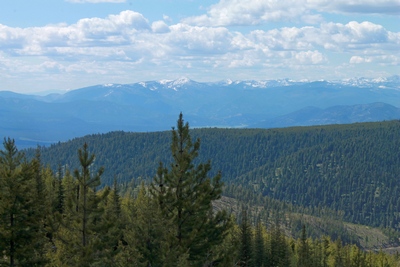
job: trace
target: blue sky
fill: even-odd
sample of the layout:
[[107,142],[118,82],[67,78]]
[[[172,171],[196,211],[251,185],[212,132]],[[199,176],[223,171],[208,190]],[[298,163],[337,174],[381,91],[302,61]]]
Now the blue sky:
[[337,80],[358,77],[386,77],[400,74],[400,0],[190,0],[5,0],[0,2],[0,89],[24,93],[29,93],[52,90],[64,90],[105,83],[131,83],[150,80],[174,79],[185,77],[198,81],[243,80],[253,79],[260,80],[288,78],[296,80]]

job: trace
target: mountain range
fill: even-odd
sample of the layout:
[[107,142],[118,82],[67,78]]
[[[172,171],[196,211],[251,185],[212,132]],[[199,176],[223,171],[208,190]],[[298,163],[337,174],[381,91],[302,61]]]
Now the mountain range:
[[0,132],[2,136],[14,138],[19,147],[25,147],[50,144],[89,134],[121,130],[126,131],[143,132],[169,130],[181,111],[192,128],[204,127],[243,128],[265,128],[377,121],[400,119],[400,75],[376,79],[361,78],[336,81],[293,81],[288,79],[257,81],[252,80],[244,81],[199,82],[184,78],[173,80],[149,81],[130,84],[103,84],[72,90],[65,93],[54,93],[43,96],[13,93],[9,91],[0,91]]

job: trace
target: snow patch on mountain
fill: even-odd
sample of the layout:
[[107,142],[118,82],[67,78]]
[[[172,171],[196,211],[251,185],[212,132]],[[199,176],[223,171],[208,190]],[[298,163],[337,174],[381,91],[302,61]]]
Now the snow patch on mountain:
[[107,97],[114,93],[114,90],[111,90],[107,92],[104,96],[105,97]]
[[400,76],[396,75],[394,76],[389,77],[367,78],[363,77],[346,79],[339,81],[334,82],[336,83],[346,85],[359,87],[364,88],[377,87],[383,89],[396,89],[400,90]]

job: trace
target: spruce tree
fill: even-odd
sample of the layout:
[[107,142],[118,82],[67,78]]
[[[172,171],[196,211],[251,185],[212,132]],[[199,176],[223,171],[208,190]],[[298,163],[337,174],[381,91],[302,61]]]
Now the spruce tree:
[[169,251],[166,256],[167,264],[175,265],[184,258],[194,266],[204,266],[206,263],[211,265],[214,260],[213,251],[217,245],[221,244],[226,233],[229,223],[228,217],[225,211],[214,212],[212,202],[221,197],[222,190],[221,173],[211,178],[207,175],[211,168],[210,160],[206,163],[199,163],[196,167],[194,162],[198,155],[201,140],[197,139],[193,144],[189,130],[189,124],[184,122],[182,112],[177,122],[177,128],[172,128],[172,138],[171,149],[173,160],[168,170],[161,162],[158,169],[157,174],[152,183],[152,194],[158,201],[164,218],[174,226],[168,233],[168,240],[167,240]]
[[64,201],[65,197],[64,193],[64,186],[62,182],[62,171],[61,164],[58,169],[58,173],[57,186],[56,185],[57,191],[57,196],[54,205],[54,211],[59,212],[57,213],[62,214],[64,210]]
[[310,249],[309,245],[307,241],[306,230],[304,223],[302,227],[302,232],[301,236],[300,241],[298,252],[298,261],[297,266],[300,267],[309,267],[310,265],[311,260],[310,259]]
[[14,140],[9,138],[4,140],[4,150],[0,152],[0,266],[40,266],[44,264],[44,242],[45,236],[43,230],[43,209],[42,202],[39,203],[38,197],[42,188],[38,183],[41,178],[36,176],[40,175],[40,164],[34,160],[33,162],[27,162],[22,153],[16,148]]
[[266,256],[265,249],[266,251],[264,240],[263,230],[263,226],[260,218],[258,218],[258,220],[255,231],[254,246],[254,266],[258,266],[261,267],[266,266]]
[[30,212],[32,215],[32,221],[35,226],[30,229],[35,233],[36,237],[32,244],[36,248],[42,248],[37,250],[35,255],[36,265],[43,265],[47,261],[45,257],[45,247],[49,241],[46,237],[49,233],[46,228],[48,219],[51,213],[51,200],[48,196],[48,192],[46,188],[45,181],[45,177],[48,176],[52,177],[51,170],[43,168],[41,160],[40,148],[38,147],[36,150],[36,154],[34,159],[30,163],[28,167],[31,173],[33,185],[32,200],[34,204]]
[[269,245],[268,266],[272,266],[283,267],[290,266],[290,258],[288,246],[285,236],[281,229],[280,222],[278,216],[277,216],[272,226],[270,239],[269,241]]
[[243,208],[242,207],[242,212],[240,228],[241,229],[240,236],[241,234],[240,255],[240,266],[243,267],[248,267],[252,266],[252,256],[253,252],[252,245],[252,229],[248,219],[247,211]]
[[165,241],[165,237],[168,227],[161,214],[161,211],[156,199],[149,195],[148,189],[142,182],[137,198],[129,206],[127,213],[128,217],[127,224],[124,234],[124,240],[128,245],[123,247],[121,255],[122,260],[121,265],[154,266],[162,266],[165,260],[163,257],[163,251],[167,251],[167,248],[163,248],[163,244]]
[[[117,256],[121,250],[121,241],[123,238],[123,230],[125,227],[125,221],[123,220],[121,206],[121,201],[116,177],[114,177],[113,187],[108,196],[101,204],[101,208],[104,208],[104,211],[102,215],[101,219],[98,223],[99,227],[99,242],[101,246],[101,250],[99,252],[99,256],[103,260],[97,264],[92,266],[119,266],[116,260]],[[102,229],[107,229],[107,231],[102,231]],[[109,190],[107,186],[105,190]]]
[[102,261],[103,254],[105,249],[101,241],[101,236],[107,233],[109,229],[109,225],[104,222],[102,218],[104,211],[100,204],[109,195],[109,189],[107,188],[100,192],[96,190],[101,181],[101,176],[104,170],[102,166],[94,175],[90,170],[95,159],[95,154],[89,154],[86,142],[81,149],[77,150],[81,166],[80,170],[76,169],[74,172],[74,179],[67,174],[66,189],[68,193],[63,213],[58,215],[60,227],[56,235],[57,241],[57,257],[59,262],[68,266],[93,266]]

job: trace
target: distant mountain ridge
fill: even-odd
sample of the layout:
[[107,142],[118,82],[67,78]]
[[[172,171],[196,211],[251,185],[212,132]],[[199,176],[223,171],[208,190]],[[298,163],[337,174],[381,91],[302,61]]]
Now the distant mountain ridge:
[[118,130],[142,132],[168,130],[173,125],[179,112],[183,112],[192,127],[259,127],[263,128],[372,121],[399,119],[400,87],[400,76],[375,79],[362,78],[339,81],[294,81],[289,79],[257,81],[252,80],[242,81],[198,82],[185,78],[174,80],[148,81],[129,84],[106,84],[87,87],[69,91],[63,94],[35,95],[25,95],[0,90],[0,132],[2,136],[15,138],[18,145],[27,146],[63,141],[88,134]]
[[340,124],[347,124],[359,122],[369,122],[399,119],[400,117],[400,109],[388,104],[377,102],[375,103],[367,104],[334,106],[324,109],[313,107],[306,107],[300,110],[269,120],[268,120],[252,125],[255,128],[287,127],[294,126],[308,126],[317,125]]

